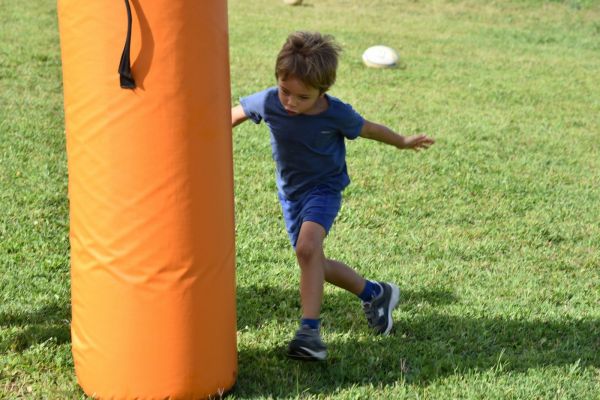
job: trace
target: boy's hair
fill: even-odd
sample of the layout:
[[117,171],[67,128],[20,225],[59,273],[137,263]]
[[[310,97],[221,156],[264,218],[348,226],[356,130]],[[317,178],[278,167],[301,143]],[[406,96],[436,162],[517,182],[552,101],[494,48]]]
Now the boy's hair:
[[275,77],[284,80],[290,77],[294,77],[300,80],[305,84],[318,89],[320,93],[326,92],[335,82],[339,55],[341,52],[341,47],[336,43],[331,35],[322,35],[317,32],[310,32],[298,31],[289,35],[278,55],[275,70]]

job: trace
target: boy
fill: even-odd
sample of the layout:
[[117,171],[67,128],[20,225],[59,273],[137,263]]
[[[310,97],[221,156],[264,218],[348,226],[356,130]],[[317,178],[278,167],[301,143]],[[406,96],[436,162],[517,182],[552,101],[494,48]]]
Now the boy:
[[341,206],[341,193],[350,182],[346,169],[344,139],[354,139],[360,136],[396,146],[401,149],[426,149],[435,142],[425,135],[404,137],[381,125],[365,120],[349,105],[326,93],[335,81],[338,57],[341,50],[331,36],[307,32],[295,32],[288,37],[277,58],[275,74],[277,86],[241,99],[239,105],[232,108],[232,127],[250,119],[258,124],[263,119],[270,129],[273,157],[275,161],[278,192],[288,234],[301,270],[300,289],[302,312],[300,327],[288,347],[288,357],[304,360],[325,360],[327,352],[319,333],[323,286],[326,281],[353,293],[361,299],[369,326],[377,333],[387,335],[393,326],[392,312],[399,300],[399,288],[394,284],[366,280],[344,263],[324,257],[323,243]]

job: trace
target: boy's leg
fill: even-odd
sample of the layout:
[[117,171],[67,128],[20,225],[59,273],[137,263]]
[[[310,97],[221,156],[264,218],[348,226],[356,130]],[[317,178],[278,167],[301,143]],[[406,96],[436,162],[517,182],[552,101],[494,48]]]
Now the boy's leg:
[[325,271],[327,264],[323,250],[323,242],[326,235],[326,231],[321,225],[311,221],[305,221],[301,227],[296,246],[296,256],[301,270],[300,285],[300,292],[302,308],[302,318],[309,319],[318,319],[320,314],[325,276]]
[[[296,245],[296,256],[301,269],[300,290],[302,309],[302,323],[295,336],[289,344],[287,354],[290,358],[319,361],[325,360],[327,353],[326,347],[321,340],[318,325],[323,291],[325,266],[326,262],[323,252],[322,244],[326,233],[322,226],[314,222],[307,221],[302,224]],[[310,323],[314,323],[317,327],[311,327]]]
[[325,280],[330,283],[336,286],[346,290],[358,296],[361,294],[364,289],[366,284],[366,280],[351,268],[342,262],[330,259],[326,259],[325,274]]

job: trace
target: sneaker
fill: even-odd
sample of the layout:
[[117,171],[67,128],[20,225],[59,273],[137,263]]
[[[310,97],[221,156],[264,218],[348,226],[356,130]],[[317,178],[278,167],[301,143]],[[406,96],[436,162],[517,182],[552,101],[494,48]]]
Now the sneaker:
[[325,345],[321,340],[319,331],[304,325],[296,333],[295,338],[288,344],[287,356],[294,359],[309,361],[322,361],[326,359],[327,353],[327,349]]
[[391,330],[393,325],[392,312],[399,302],[400,292],[398,287],[394,284],[382,282],[378,282],[382,289],[382,291],[379,296],[374,298],[369,302],[363,302],[363,308],[370,328],[374,330],[377,334],[388,335]]

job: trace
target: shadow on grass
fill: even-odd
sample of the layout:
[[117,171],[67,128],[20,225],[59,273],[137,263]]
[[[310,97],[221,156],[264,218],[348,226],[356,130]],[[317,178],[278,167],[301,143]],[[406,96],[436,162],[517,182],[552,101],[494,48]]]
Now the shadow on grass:
[[12,351],[21,352],[25,350],[33,345],[45,342],[50,339],[54,339],[59,344],[70,342],[70,310],[69,305],[59,304],[53,303],[31,311],[0,311],[0,328],[8,332],[0,338],[0,352]]
[[[299,305],[297,291],[264,287],[243,287],[238,289],[238,324],[241,329],[253,329],[260,335],[262,324],[282,324],[283,336],[275,345],[268,345],[240,343],[239,360],[239,376],[235,392],[238,396],[293,397],[306,393],[332,394],[343,389],[358,385],[389,386],[402,382],[424,386],[448,376],[490,371],[499,373],[520,372],[538,368],[572,366],[600,368],[600,321],[564,319],[560,321],[530,320],[443,315],[439,307],[459,301],[452,293],[446,290],[404,291],[400,309],[395,314],[397,328],[393,335],[382,337],[368,335],[359,305],[353,296],[341,291],[328,293],[323,310],[326,322],[324,333],[329,349],[329,359],[323,363],[304,363],[288,360],[285,356],[285,347],[295,328]],[[22,351],[33,345],[53,339],[60,343],[67,343],[70,339],[69,323],[70,311],[67,304],[51,304],[31,311],[0,311],[0,326],[4,332],[0,340],[0,353],[7,351]]]
[[[522,372],[532,369],[553,366],[561,367],[578,363],[579,368],[600,367],[600,320],[565,320],[559,321],[529,320],[442,315],[434,306],[458,301],[452,293],[442,290],[431,290],[422,292],[405,292],[402,297],[400,311],[396,311],[396,329],[393,335],[382,337],[366,335],[365,323],[352,297],[340,291],[328,295],[324,309],[329,324],[324,327],[324,338],[328,344],[329,358],[325,363],[303,363],[289,360],[284,356],[288,337],[272,348],[246,346],[242,343],[239,353],[239,378],[236,391],[240,396],[256,396],[291,397],[306,393],[334,393],[344,388],[359,385],[387,386],[401,382],[425,386],[436,380],[449,376],[487,371]],[[268,317],[279,321],[282,313],[286,319],[297,317],[298,311],[290,312],[290,306],[298,306],[297,301],[289,302],[297,296],[296,291],[249,287],[238,289],[239,327],[260,327]],[[349,316],[355,321],[346,321]]]

